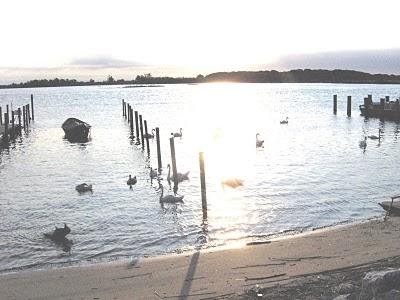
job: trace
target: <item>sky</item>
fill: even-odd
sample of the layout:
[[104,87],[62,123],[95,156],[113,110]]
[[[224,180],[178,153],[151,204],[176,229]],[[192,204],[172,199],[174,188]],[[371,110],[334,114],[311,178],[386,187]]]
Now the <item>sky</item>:
[[282,71],[298,68],[354,69],[367,72],[400,74],[400,41],[398,34],[400,4],[395,1],[383,0],[378,1],[278,0],[204,0],[200,1],[184,0],[115,0],[111,1],[73,0],[65,1],[43,0],[14,0],[1,2],[0,83],[18,82],[36,78],[73,78],[81,80],[105,80],[109,74],[116,78],[133,79],[138,75],[150,73],[154,76],[195,76],[219,71],[262,70],[274,69]]

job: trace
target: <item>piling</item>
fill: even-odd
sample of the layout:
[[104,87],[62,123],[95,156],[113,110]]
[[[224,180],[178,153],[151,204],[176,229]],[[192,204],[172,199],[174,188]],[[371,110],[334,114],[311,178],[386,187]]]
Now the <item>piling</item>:
[[383,112],[385,105],[385,98],[380,98],[380,103],[381,109]]
[[333,95],[333,112],[336,116],[337,112],[337,95]]
[[[396,99],[396,111],[400,111],[399,99]],[[1,113],[1,109],[0,111]]]
[[141,140],[142,150],[144,150],[145,144],[144,146],[144,141],[143,126],[143,122],[142,115],[139,115],[140,123],[140,134]]
[[138,131],[139,126],[138,119],[138,111],[135,111],[135,122],[136,134],[136,138],[137,142],[135,143],[140,143],[139,138],[139,129]]
[[4,135],[3,137],[3,141],[8,142],[8,137],[9,131],[8,133],[9,129],[8,131],[9,123],[9,119],[7,111],[4,115],[5,127]]
[[11,116],[12,120],[11,121],[12,127],[10,128],[12,128],[11,132],[10,137],[12,137],[12,139],[15,139],[15,125],[14,116],[14,112],[12,109]]
[[122,101],[122,116],[125,117],[125,102],[123,98]]
[[148,121],[144,120],[144,126],[146,139],[146,143],[147,153],[148,157],[150,157],[150,151],[149,142],[148,131],[147,122]]
[[19,131],[20,136],[22,131],[21,116],[21,108],[18,108],[18,117]]
[[26,127],[26,110],[25,106],[21,107],[23,108],[23,126],[25,130]]
[[347,99],[347,116],[350,117],[351,117],[351,96],[348,96]]
[[34,120],[34,109],[33,98],[33,94],[31,94],[31,106],[32,120]]
[[206,190],[205,174],[204,159],[204,153],[200,151],[199,155],[200,175],[201,191],[202,207],[203,215],[203,219],[207,219],[207,209]]
[[131,107],[129,110],[130,121],[131,119],[130,124],[130,131],[132,138],[134,134],[133,118],[133,110]]
[[128,124],[132,121],[130,111],[131,113],[131,108],[130,104],[127,104],[128,115],[127,118]]
[[160,136],[159,129],[160,128],[156,127],[156,139],[157,149],[158,165],[158,169],[159,173],[161,173],[162,167],[161,151],[160,142]]
[[388,102],[390,101],[390,96],[385,96],[385,101]]
[[175,153],[174,141],[174,137],[172,137],[171,136],[170,141],[171,158],[172,164],[173,175],[174,183],[174,191],[176,194],[177,187],[178,185],[177,178],[178,180],[177,175],[176,158]]
[[9,105],[7,103],[6,108],[6,113],[9,114]]
[[27,104],[27,108],[28,112],[27,117],[28,115],[28,121],[30,124],[31,119],[31,115],[30,104]]
[[0,107],[0,125],[4,124],[3,123],[2,109],[1,105]]

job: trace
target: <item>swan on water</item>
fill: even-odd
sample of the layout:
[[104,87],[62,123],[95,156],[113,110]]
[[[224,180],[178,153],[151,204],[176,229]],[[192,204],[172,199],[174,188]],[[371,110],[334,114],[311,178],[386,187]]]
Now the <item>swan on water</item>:
[[81,183],[83,184],[80,184],[75,187],[76,191],[78,191],[80,193],[87,192],[89,191],[93,192],[92,188],[92,184],[89,185],[85,183]]
[[182,137],[182,128],[180,128],[180,132],[171,133],[172,136],[175,137]]
[[379,131],[378,136],[374,135],[370,135],[367,137],[374,140],[379,139],[380,141],[381,137],[381,133],[383,133],[383,132],[380,128]]
[[159,178],[158,177],[157,169],[152,169],[154,168],[150,167],[150,171],[149,175],[151,179]]
[[367,146],[367,141],[366,143],[367,137],[364,137],[364,140],[362,140],[359,142],[359,146],[360,148],[364,148],[364,150]]
[[159,184],[161,191],[160,199],[160,203],[183,203],[183,200],[184,196],[180,196],[168,195],[164,196],[163,193],[164,195],[163,185],[161,184]]
[[256,148],[263,147],[264,140],[259,140],[259,138],[257,138],[261,135],[258,133],[256,135]]
[[287,116],[285,120],[281,120],[280,123],[281,124],[288,124],[288,118]]
[[127,181],[127,185],[130,185],[131,186],[136,184],[137,183],[137,179],[135,175],[132,179],[131,175],[129,175],[129,179]]
[[145,137],[143,138],[153,139],[155,135],[154,134],[155,129],[153,129],[152,128],[151,133],[149,133],[142,135]]
[[[185,180],[189,180],[188,174],[189,176],[190,171],[189,171],[185,173],[177,173],[177,181],[178,183],[183,181]],[[174,181],[173,174],[171,177],[171,170],[170,164],[167,165],[168,171],[167,180],[170,181]]]

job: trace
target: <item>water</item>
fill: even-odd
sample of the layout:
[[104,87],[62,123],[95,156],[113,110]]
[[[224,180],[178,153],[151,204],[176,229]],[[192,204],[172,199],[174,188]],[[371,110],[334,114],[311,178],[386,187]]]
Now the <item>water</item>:
[[[297,232],[344,222],[361,221],[384,213],[376,203],[398,193],[397,170],[399,124],[372,119],[366,120],[359,115],[358,106],[367,94],[373,94],[374,98],[397,95],[397,85],[281,84],[226,84],[170,85],[159,87],[125,88],[118,86],[76,87],[0,90],[0,106],[13,102],[14,107],[28,103],[31,92],[35,98],[35,120],[28,132],[0,154],[0,273],[17,269],[54,267],[136,257],[151,256],[195,249],[235,244],[268,237],[272,234],[288,231]],[[149,167],[157,167],[155,140],[150,142],[151,154],[150,159],[129,139],[129,127],[122,117],[121,99],[128,101],[148,122],[149,128],[160,127],[164,169],[162,176],[166,178],[166,165],[170,162],[169,135],[183,127],[183,137],[175,139],[178,172],[190,171],[190,180],[180,184],[178,193],[184,195],[184,204],[160,206],[158,184],[148,181]],[[71,115],[92,124],[92,140],[85,144],[71,144],[63,139],[62,122]],[[65,222],[71,227],[72,249],[68,252],[42,235]],[[205,159],[208,205],[208,219],[204,223],[202,217],[198,157],[199,151],[205,151]],[[238,189],[222,188],[219,181],[229,176],[244,179],[244,186]],[[364,135],[378,134],[378,127],[384,131],[381,142],[369,140],[365,152],[357,145]],[[79,195],[73,188],[83,182],[94,184],[94,193]],[[346,118],[346,95],[353,95],[352,118]],[[265,149],[255,149],[255,135],[257,131],[265,141]],[[138,183],[130,190],[126,183],[129,173],[138,177]],[[332,94],[338,94],[338,116],[332,114]],[[283,126],[278,122],[289,116],[289,124]],[[172,193],[165,179],[162,183],[168,193]]]

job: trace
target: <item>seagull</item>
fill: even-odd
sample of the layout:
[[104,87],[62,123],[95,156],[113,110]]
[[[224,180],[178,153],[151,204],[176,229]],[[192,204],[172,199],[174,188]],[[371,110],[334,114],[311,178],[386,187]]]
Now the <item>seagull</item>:
[[288,118],[287,116],[285,120],[281,120],[280,123],[281,124],[288,124]]
[[182,137],[182,128],[180,128],[180,132],[171,133],[172,136],[175,137]]
[[[188,172],[181,174],[183,173],[177,173],[177,179],[178,183],[183,181],[185,180],[189,180],[188,176],[190,172],[189,170]],[[167,180],[169,181],[174,180],[174,177],[169,173],[171,173],[170,168],[170,164],[167,165],[168,171]]]
[[163,186],[164,185],[160,184],[161,193],[160,198],[160,203],[183,203],[183,200],[184,196],[179,196],[169,195],[163,196]]
[[256,148],[264,147],[263,146],[264,140],[259,140],[258,138],[260,134],[258,132],[256,135]]

